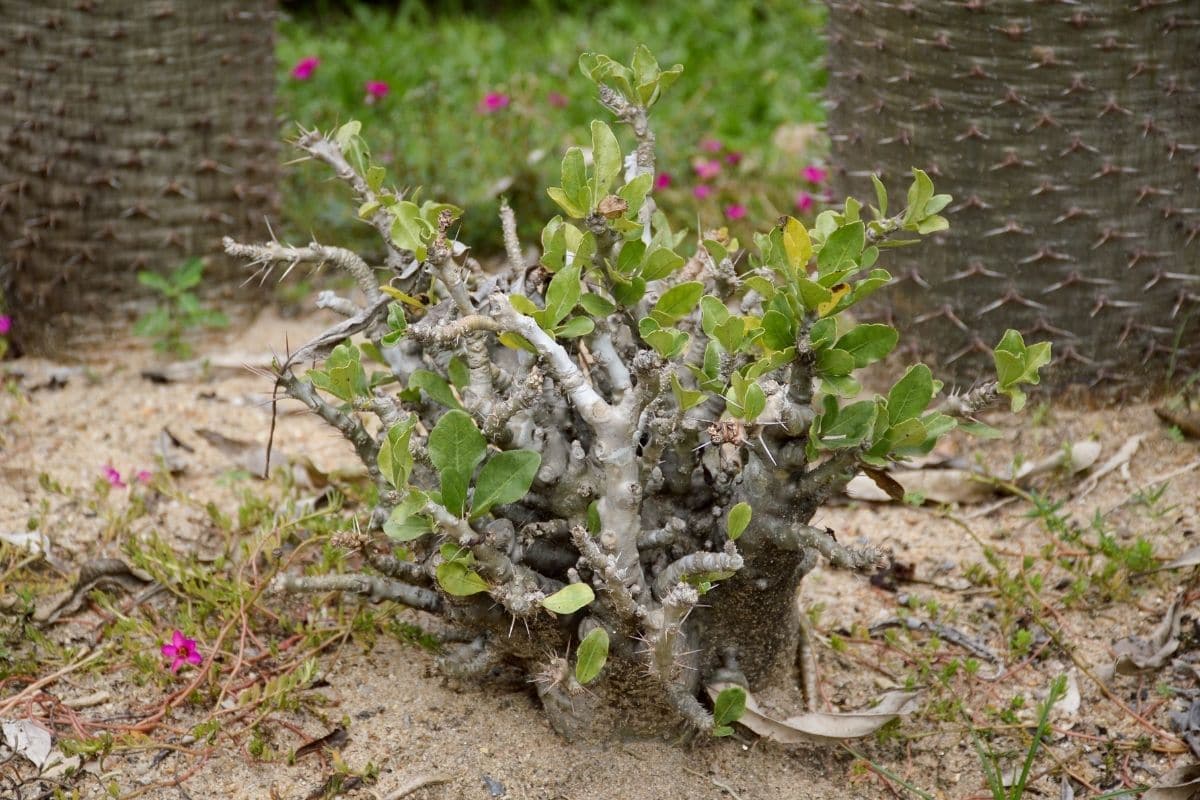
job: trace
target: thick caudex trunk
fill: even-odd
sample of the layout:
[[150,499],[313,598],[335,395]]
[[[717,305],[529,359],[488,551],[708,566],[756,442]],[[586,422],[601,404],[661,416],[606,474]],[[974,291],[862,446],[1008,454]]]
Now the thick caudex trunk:
[[911,166],[924,167],[942,190],[953,194],[949,231],[922,247],[895,253],[901,290],[887,295],[896,319],[940,366],[939,374],[968,382],[987,369],[983,345],[995,345],[1005,327],[1019,327],[1029,338],[1054,340],[1055,364],[1045,377],[1052,382],[1083,381],[1136,390],[1171,368],[1178,379],[1200,361],[1200,268],[1200,3],[1168,0],[1093,2],[830,0],[830,128],[838,191],[873,199],[868,176],[874,171],[894,187]]
[[[0,0],[0,280],[7,285],[9,311],[17,317],[13,334],[24,349],[61,350],[78,331],[81,320],[122,322],[119,310],[138,298],[137,270],[169,271],[190,257],[219,255],[221,235],[233,230],[262,233],[264,216],[273,209],[277,130],[273,110],[273,0],[104,0]],[[206,284],[236,286],[246,277],[237,265],[213,259]]]

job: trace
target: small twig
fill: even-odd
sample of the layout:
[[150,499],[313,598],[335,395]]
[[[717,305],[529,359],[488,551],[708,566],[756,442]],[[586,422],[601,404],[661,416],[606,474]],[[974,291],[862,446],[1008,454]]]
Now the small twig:
[[416,776],[407,782],[383,797],[376,795],[377,800],[399,800],[425,787],[450,782],[453,778],[445,773],[430,773]]
[[708,776],[698,771],[687,767],[683,767],[684,770],[700,778],[706,778],[711,781],[713,785],[730,795],[735,800],[741,800],[740,795],[736,792],[726,783],[712,776]]

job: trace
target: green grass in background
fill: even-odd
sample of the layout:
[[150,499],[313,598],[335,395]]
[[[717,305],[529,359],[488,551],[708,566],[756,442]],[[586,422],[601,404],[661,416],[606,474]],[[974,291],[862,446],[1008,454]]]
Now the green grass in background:
[[[593,86],[578,73],[577,58],[585,50],[604,52],[626,62],[637,42],[645,42],[664,65],[684,63],[685,74],[656,107],[652,119],[659,143],[659,167],[673,178],[659,203],[681,224],[708,228],[729,224],[737,234],[752,220],[759,225],[793,209],[794,195],[808,187],[798,173],[811,155],[802,148],[772,145],[779,129],[821,120],[823,6],[810,0],[759,3],[695,0],[648,3],[618,0],[604,6],[568,9],[541,1],[498,11],[432,12],[422,3],[407,3],[394,10],[355,5],[349,13],[296,14],[281,23],[278,61],[283,119],[324,130],[357,118],[377,160],[389,166],[389,180],[401,187],[422,187],[422,197],[455,203],[467,209],[460,237],[480,250],[500,250],[496,212],[502,195],[514,206],[528,242],[557,211],[543,190],[558,183],[559,160],[566,147],[587,142],[589,120],[610,116],[592,97]],[[290,168],[285,209],[289,234],[341,240],[356,234],[358,246],[374,248],[362,225],[354,223],[347,193],[314,164]],[[694,164],[700,159],[723,161],[710,198],[696,201]],[[291,68],[308,55],[321,61],[307,80],[292,78]],[[509,106],[486,114],[479,106],[489,92],[509,96]],[[367,102],[366,82],[386,81],[388,94],[374,103]],[[703,140],[719,140],[723,148],[715,154],[703,150]]]

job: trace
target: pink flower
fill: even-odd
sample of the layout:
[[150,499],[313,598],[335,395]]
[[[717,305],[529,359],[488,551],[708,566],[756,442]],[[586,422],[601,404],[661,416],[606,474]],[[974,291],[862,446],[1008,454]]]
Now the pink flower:
[[373,80],[366,82],[365,86],[366,94],[366,103],[372,104],[381,100],[389,93],[389,86],[386,82]]
[[694,169],[698,177],[702,180],[709,180],[714,178],[721,172],[721,162],[717,160],[698,161],[695,165]]
[[725,207],[724,212],[726,217],[731,220],[736,220],[743,219],[747,214],[747,208],[743,205],[734,203]]
[[122,479],[119,471],[110,465],[105,465],[102,469],[103,475],[111,487],[116,488],[126,488],[127,484]]
[[547,95],[547,101],[550,106],[557,108],[565,108],[568,104],[568,98],[562,93],[555,91],[550,91]]
[[7,335],[10,331],[12,327],[12,318],[8,315],[0,315],[0,336]]
[[162,645],[161,650],[162,654],[165,658],[172,659],[171,670],[174,674],[187,662],[198,666],[202,661],[202,657],[198,651],[195,640],[184,637],[181,631],[174,630],[171,643]]
[[814,205],[814,199],[812,195],[805,191],[801,191],[796,194],[794,202],[797,209],[802,212],[810,211]]
[[299,61],[293,68],[291,72],[292,78],[298,80],[308,80],[316,70],[320,63],[320,59],[315,56],[306,56]]
[[481,100],[478,107],[478,112],[486,114],[490,114],[503,109],[510,105],[511,99],[508,95],[497,92],[489,92]]
[[656,174],[654,182],[654,190],[662,190],[668,188],[672,185],[673,179],[669,173],[665,172],[661,172]]
[[720,152],[723,147],[722,143],[718,140],[713,138],[706,138],[700,142],[700,148],[707,152],[713,153]]
[[153,479],[153,474],[147,470],[139,470],[134,477],[139,483],[148,483]]
[[812,184],[821,184],[828,178],[828,171],[819,166],[815,165],[808,165],[802,171],[802,176],[804,180]]
[[702,200],[706,199],[713,194],[713,189],[711,186],[704,184],[698,184],[693,188],[692,192],[695,198]]
[[743,158],[743,153],[736,151],[734,151],[727,154],[725,158],[726,163],[735,166],[741,162]]

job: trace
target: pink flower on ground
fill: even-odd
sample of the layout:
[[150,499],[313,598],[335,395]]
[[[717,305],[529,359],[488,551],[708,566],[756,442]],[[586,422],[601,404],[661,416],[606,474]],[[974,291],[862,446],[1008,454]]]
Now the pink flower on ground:
[[511,103],[511,99],[508,95],[497,92],[489,92],[481,100],[478,107],[478,112],[486,114],[490,114],[508,107]]
[[810,211],[814,205],[814,199],[812,195],[805,191],[801,191],[796,194],[794,203],[797,209],[802,212]]
[[139,470],[134,477],[139,483],[148,483],[153,479],[153,474],[147,470]]
[[656,174],[654,182],[654,190],[662,190],[668,188],[672,185],[673,179],[669,173],[665,172],[661,172]]
[[713,138],[706,138],[700,142],[700,148],[707,152],[713,153],[720,152],[723,147],[722,143],[718,140]]
[[721,162],[717,160],[709,160],[697,162],[694,169],[698,177],[702,180],[709,180],[714,178],[721,172]]
[[365,86],[366,94],[366,103],[372,104],[381,100],[388,94],[390,86],[385,82],[373,80],[366,82]]
[[198,651],[196,641],[185,637],[181,631],[174,630],[171,643],[162,645],[161,650],[163,656],[172,660],[170,669],[174,674],[186,663],[197,665],[202,664],[202,657]]
[[108,483],[115,488],[126,488],[127,484],[122,479],[119,471],[110,465],[105,465],[102,469],[103,474]]
[[747,216],[747,209],[744,205],[738,204],[732,204],[725,207],[724,212],[726,217],[731,220],[740,220]]
[[726,163],[737,166],[743,159],[743,153],[736,151],[734,151],[727,154],[725,158]]
[[805,181],[814,184],[821,184],[828,178],[828,171],[819,166],[815,165],[808,165],[802,171],[802,176]]
[[0,336],[6,335],[11,331],[12,323],[12,318],[8,315],[0,315]]
[[299,61],[293,68],[291,72],[292,78],[298,80],[308,80],[316,70],[320,63],[320,59],[315,56],[306,56]]
[[713,189],[711,186],[704,184],[699,184],[694,187],[692,191],[694,197],[701,200],[706,199],[713,194]]
[[550,91],[547,95],[547,101],[550,106],[557,108],[565,108],[568,104],[568,98],[562,93],[555,91]]

